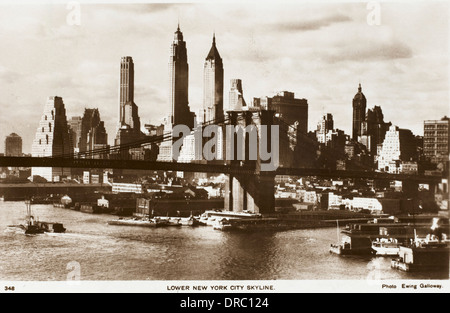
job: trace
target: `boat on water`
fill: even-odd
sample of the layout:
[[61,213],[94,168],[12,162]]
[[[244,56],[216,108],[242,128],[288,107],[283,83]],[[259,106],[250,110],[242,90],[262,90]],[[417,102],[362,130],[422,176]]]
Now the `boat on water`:
[[26,235],[30,235],[48,233],[63,233],[67,230],[65,229],[62,223],[52,222],[40,221],[35,218],[32,213],[31,205],[31,201],[25,201],[27,211],[26,220],[24,226],[23,224],[19,225],[11,225],[8,227],[13,227],[23,229]]
[[136,226],[151,227],[157,227],[180,226],[195,226],[200,225],[199,220],[192,216],[188,217],[180,217],[158,216],[154,217],[146,216],[136,216],[131,218],[120,218],[108,221],[109,225]]
[[391,268],[397,269],[408,272],[431,271],[444,271],[448,273],[449,269],[449,259],[450,249],[447,243],[439,243],[432,242],[428,243],[423,243],[417,246],[400,246],[399,250],[398,257],[391,260]]
[[225,218],[221,218],[223,219],[216,219],[213,224],[213,228],[217,230],[221,230],[223,231],[231,229],[233,227],[229,219]]
[[200,225],[198,219],[193,216],[187,217],[158,217],[160,216],[154,218],[157,218],[164,221],[167,221],[167,226],[196,226]]
[[341,237],[339,225],[339,221],[337,221],[337,244],[331,244],[329,249],[330,253],[333,253],[339,255],[367,255],[371,253],[371,241],[369,237],[349,234],[345,234]]
[[449,263],[450,249],[448,237],[445,233],[443,233],[437,218],[433,222],[430,233],[424,238],[420,238],[415,235],[415,240],[408,245],[400,245],[399,250],[398,257],[391,260],[391,267],[397,269],[408,272],[434,271],[445,272],[448,276],[450,264]]
[[133,226],[152,227],[157,227],[168,226],[168,221],[166,220],[161,219],[157,218],[141,218],[135,217],[133,218],[120,218],[108,221],[109,226],[110,225],[127,226]]
[[379,256],[394,256],[398,255],[400,247],[400,244],[397,239],[389,238],[382,238],[380,239],[378,238],[372,242],[372,253]]

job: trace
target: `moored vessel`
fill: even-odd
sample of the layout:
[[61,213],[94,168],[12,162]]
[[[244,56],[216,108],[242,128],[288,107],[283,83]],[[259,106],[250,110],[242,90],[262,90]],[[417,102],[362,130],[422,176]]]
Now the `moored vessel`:
[[233,227],[230,221],[226,218],[221,218],[223,219],[216,219],[213,224],[213,228],[217,230],[228,230],[232,228]]
[[400,246],[398,256],[397,258],[392,259],[391,264],[392,268],[408,272],[434,271],[445,272],[448,276],[449,270],[449,260],[450,250],[448,236],[442,232],[442,228],[439,224],[439,218],[433,220],[433,224],[428,235],[424,238],[415,237],[414,241],[410,244]]
[[136,217],[134,218],[120,218],[108,221],[109,225],[130,226],[154,227],[156,227],[167,226],[168,222],[164,220],[157,218],[140,218]]
[[400,244],[396,239],[390,238],[389,239],[385,238],[381,238],[381,239],[378,238],[372,242],[372,253],[379,256],[394,256],[398,255],[400,246]]

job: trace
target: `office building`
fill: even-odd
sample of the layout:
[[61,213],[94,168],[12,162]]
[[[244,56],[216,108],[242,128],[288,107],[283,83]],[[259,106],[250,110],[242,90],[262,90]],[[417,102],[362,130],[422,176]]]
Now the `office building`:
[[215,35],[213,37],[212,46],[205,60],[204,67],[204,85],[203,108],[203,121],[207,122],[212,121],[218,121],[222,120],[224,116],[223,101],[224,77],[223,63],[216,46]]
[[[83,152],[95,150],[100,149],[105,149],[107,146],[107,135],[104,123],[101,119],[98,109],[85,109],[82,119],[81,124],[80,138],[78,144],[79,152]],[[99,154],[95,154],[95,158],[105,156],[106,152]]]
[[140,119],[138,113],[138,108],[134,101],[134,64],[131,56],[121,57],[120,71],[119,92],[119,120],[117,134],[115,140],[115,145],[123,145],[140,140],[143,135],[140,129]]
[[[416,139],[410,130],[402,129],[392,124],[386,133],[385,138],[381,147],[380,153],[377,158],[378,162],[378,168],[379,170],[391,173],[401,173],[403,168],[408,170],[409,173],[413,167],[412,162],[417,162],[417,148]],[[408,162],[403,166],[401,164]]]
[[[32,157],[48,157],[69,156],[73,154],[73,147],[70,138],[70,133],[67,121],[65,106],[61,97],[53,96],[48,98],[44,108],[44,112],[39,123],[32,146]],[[42,167],[32,167],[32,176],[38,175],[44,178],[48,181],[59,181],[63,178],[71,175],[71,171],[70,168],[64,168],[50,167],[46,168]]]
[[305,135],[308,131],[308,103],[306,99],[295,98],[295,94],[293,92],[283,91],[278,93],[274,97],[269,97],[253,98],[253,105],[259,107],[264,110],[272,110],[286,123],[290,125],[297,124],[298,130]]
[[22,156],[22,138],[18,135],[16,133],[12,133],[6,137],[5,140],[5,156]]
[[367,102],[366,98],[362,92],[362,89],[361,84],[359,84],[358,91],[356,95],[354,96],[353,101],[353,114],[352,135],[352,139],[357,142],[359,136],[361,135],[361,128],[362,122],[366,121],[365,120],[366,112],[366,108]]
[[241,79],[231,79],[230,81],[229,102],[228,111],[237,111],[242,110],[247,108],[247,105],[243,96],[243,92],[242,83]]
[[424,139],[423,150],[425,157],[429,159],[432,163],[436,164],[440,164],[444,165],[449,162],[450,131],[449,123],[450,118],[445,116],[440,120],[424,120]]
[[174,35],[174,40],[171,46],[170,52],[169,67],[169,102],[171,106],[171,114],[170,121],[172,125],[186,125],[192,129],[194,126],[194,118],[195,114],[190,111],[188,97],[188,90],[189,78],[188,80],[189,68],[187,58],[187,54],[186,43],[183,39],[183,34],[180,29],[179,24],[177,30]]

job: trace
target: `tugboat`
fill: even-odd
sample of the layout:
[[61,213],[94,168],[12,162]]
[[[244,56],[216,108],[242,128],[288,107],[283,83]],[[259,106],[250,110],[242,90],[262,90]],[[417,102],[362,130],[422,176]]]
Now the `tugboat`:
[[64,233],[66,229],[61,223],[48,222],[38,221],[34,219],[36,218],[32,215],[31,204],[30,199],[25,201],[27,212],[25,225],[12,225],[9,227],[16,227],[20,228],[24,230],[26,235],[42,234],[47,232],[56,233]]

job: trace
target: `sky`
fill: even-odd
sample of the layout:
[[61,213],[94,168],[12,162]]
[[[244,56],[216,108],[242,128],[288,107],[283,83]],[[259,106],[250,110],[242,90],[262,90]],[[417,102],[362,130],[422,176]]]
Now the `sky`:
[[[229,79],[242,78],[244,99],[249,104],[253,97],[271,96],[280,91],[295,92],[296,97],[308,99],[309,106],[309,130],[315,130],[321,114],[333,113],[335,127],[351,135],[352,101],[360,82],[367,101],[367,109],[381,105],[386,121],[403,128],[411,129],[415,135],[423,135],[423,121],[449,115],[449,20],[450,6],[448,1],[371,2],[365,1],[344,2],[330,1],[252,1],[176,3],[126,3],[99,1],[95,4],[79,1],[79,15],[69,1],[0,1],[0,137],[3,143],[6,136],[13,132],[23,137],[23,151],[28,154],[48,96],[63,97],[68,118],[82,115],[85,108],[98,108],[107,130],[109,143],[113,144],[118,120],[118,89],[121,56],[132,56],[135,64],[135,98],[142,126],[146,123],[158,124],[171,112],[168,100],[168,72],[169,50],[179,21],[187,47],[189,70],[189,99],[191,111],[197,112],[203,102],[203,64],[211,46],[213,32],[224,66],[224,107],[228,104]],[[0,152],[4,152],[4,144],[0,144]]]

